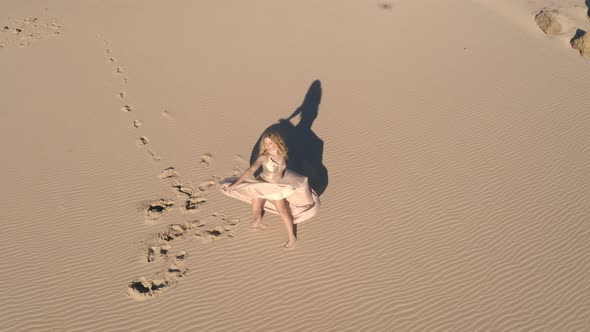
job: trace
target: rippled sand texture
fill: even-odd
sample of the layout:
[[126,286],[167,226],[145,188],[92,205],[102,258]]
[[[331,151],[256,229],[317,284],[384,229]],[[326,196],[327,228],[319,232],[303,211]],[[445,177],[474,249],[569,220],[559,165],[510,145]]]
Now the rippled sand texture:
[[[587,89],[590,78],[590,62],[569,46],[570,34],[585,28],[585,1],[392,0],[388,1],[174,1],[34,1],[0,4],[0,48],[1,171],[0,331],[415,331],[590,331],[590,115]],[[298,242],[292,251],[281,247],[288,237],[278,216],[265,215],[266,230],[249,230],[249,206],[217,193],[214,182],[245,170],[261,131],[298,110],[304,111],[282,125],[300,136],[299,167],[311,172],[310,183],[321,189],[322,208],[317,216],[297,226]],[[548,37],[533,23],[535,10],[556,6],[565,20],[563,35]]]

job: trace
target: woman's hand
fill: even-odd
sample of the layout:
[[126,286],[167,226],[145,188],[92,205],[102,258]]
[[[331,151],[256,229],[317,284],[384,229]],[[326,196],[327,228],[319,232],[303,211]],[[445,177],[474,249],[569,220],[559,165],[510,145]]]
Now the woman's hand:
[[262,156],[259,156],[255,163],[242,173],[242,175],[233,183],[225,188],[225,191],[230,192],[231,192],[240,184],[247,179],[252,176],[255,172],[262,164],[266,159],[266,157],[261,155]]

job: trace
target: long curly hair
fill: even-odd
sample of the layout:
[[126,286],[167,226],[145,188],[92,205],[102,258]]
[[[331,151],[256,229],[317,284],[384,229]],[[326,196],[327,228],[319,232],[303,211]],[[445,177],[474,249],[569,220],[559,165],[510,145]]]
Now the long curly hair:
[[274,129],[270,129],[263,134],[259,143],[259,155],[262,155],[268,152],[267,151],[264,141],[268,137],[277,147],[277,152],[283,156],[286,160],[288,157],[288,149],[284,141],[278,131]]

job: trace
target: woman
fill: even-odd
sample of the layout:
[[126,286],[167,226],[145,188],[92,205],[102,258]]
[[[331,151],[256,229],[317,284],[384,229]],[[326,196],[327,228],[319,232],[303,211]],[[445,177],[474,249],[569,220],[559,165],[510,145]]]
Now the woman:
[[[319,198],[309,187],[307,178],[287,169],[286,165],[288,150],[280,134],[275,129],[271,128],[264,133],[259,144],[259,155],[255,162],[238,178],[228,178],[221,181],[222,192],[227,195],[244,201],[252,205],[252,212],[254,220],[249,227],[253,229],[266,229],[262,224],[262,209],[279,215],[283,221],[288,233],[288,240],[284,246],[289,249],[294,246],[296,239],[294,231],[294,224],[308,219],[315,215],[319,208]],[[250,179],[261,166],[263,170],[256,179]]]

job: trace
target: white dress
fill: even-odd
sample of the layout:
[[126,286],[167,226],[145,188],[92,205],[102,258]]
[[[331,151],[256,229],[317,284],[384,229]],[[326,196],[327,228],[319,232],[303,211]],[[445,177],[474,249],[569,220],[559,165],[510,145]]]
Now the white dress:
[[251,204],[253,198],[259,198],[266,199],[264,210],[275,214],[279,214],[271,201],[286,199],[289,204],[293,218],[295,224],[307,220],[316,215],[320,207],[320,200],[316,193],[309,187],[308,178],[286,168],[285,161],[276,162],[267,154],[267,159],[262,165],[262,172],[256,179],[246,180],[235,187],[233,191],[227,191],[226,188],[237,180],[237,177],[226,178],[220,182],[220,191],[224,194],[238,199]]

